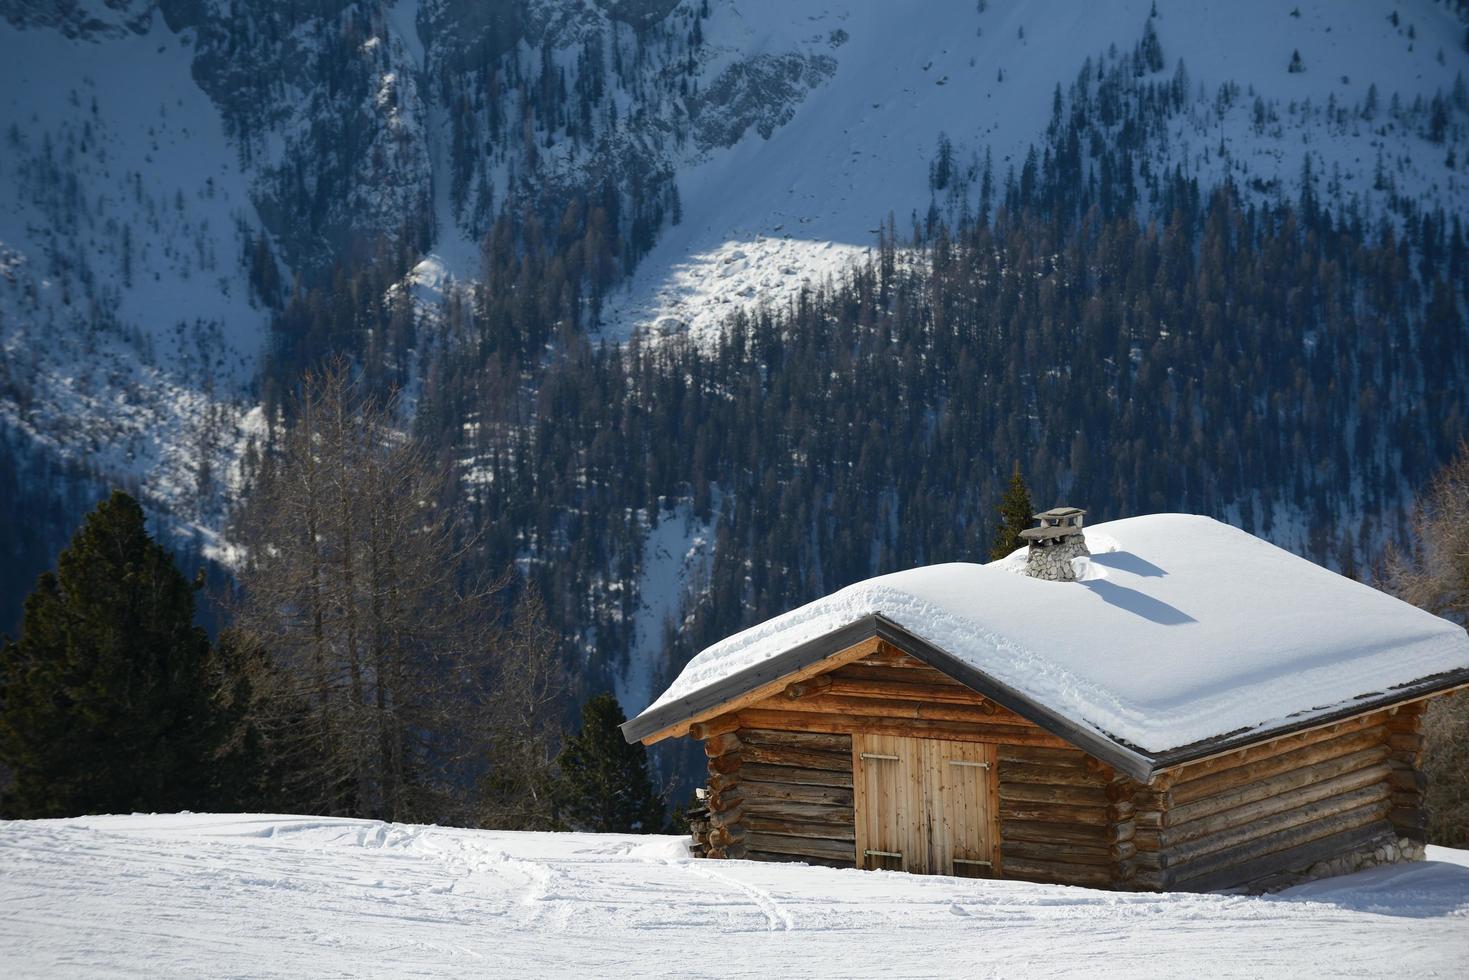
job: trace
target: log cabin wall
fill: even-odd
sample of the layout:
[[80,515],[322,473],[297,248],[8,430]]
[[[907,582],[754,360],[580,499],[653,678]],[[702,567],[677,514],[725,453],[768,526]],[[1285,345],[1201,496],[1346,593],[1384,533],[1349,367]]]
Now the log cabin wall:
[[739,728],[709,738],[704,745],[709,759],[708,805],[709,819],[706,856],[768,860],[795,860],[835,867],[853,867],[855,832],[851,735],[836,733],[793,732],[767,729]]
[[1000,828],[1003,877],[1042,882],[1109,887],[1129,881],[1135,873],[1130,780],[1119,780],[1110,769],[1077,749],[1002,744],[998,747],[999,765]]
[[709,763],[707,811],[694,827],[696,852],[712,857],[796,860],[842,867],[856,866],[853,733],[994,743],[998,769],[999,877],[1078,885],[1155,890],[1262,889],[1422,856],[1425,831],[1422,716],[1426,701],[1402,705],[1178,767],[1141,784],[921,662],[876,642],[869,652],[689,730],[705,742]]
[[1134,876],[1131,784],[1063,740],[991,702],[936,669],[881,644],[869,656],[791,684],[780,693],[692,727],[691,734],[704,740],[708,760],[707,815],[694,841],[708,857],[803,861],[841,867],[856,866],[852,734],[896,735],[996,744],[998,760],[998,817],[1001,852],[997,876],[1048,882],[1105,886],[1123,883]]
[[1151,786],[1133,786],[1137,882],[1147,887],[1200,891],[1239,887],[1263,889],[1383,863],[1422,857],[1422,803],[1420,705],[1379,712],[1186,766],[1156,778]]

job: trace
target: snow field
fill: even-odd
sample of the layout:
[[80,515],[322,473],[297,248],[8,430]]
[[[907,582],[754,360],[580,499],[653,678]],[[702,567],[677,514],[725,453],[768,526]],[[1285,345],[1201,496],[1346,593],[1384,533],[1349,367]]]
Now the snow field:
[[1430,860],[1309,884],[1271,897],[1113,893],[1077,888],[770,864],[689,860],[681,838],[473,831],[313,817],[179,814],[0,823],[0,938],[6,976],[416,976],[467,975],[529,977],[1020,976],[1461,976],[1469,966],[1469,853],[1430,847]]

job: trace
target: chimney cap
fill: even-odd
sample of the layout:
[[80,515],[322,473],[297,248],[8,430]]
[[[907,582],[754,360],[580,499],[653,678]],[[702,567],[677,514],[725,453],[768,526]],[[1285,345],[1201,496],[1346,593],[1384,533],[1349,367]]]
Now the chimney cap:
[[1066,506],[1059,506],[1032,516],[1039,522],[1039,526],[1022,530],[1018,536],[1033,546],[1042,545],[1050,541],[1059,541],[1065,538],[1082,533],[1082,521],[1085,511],[1079,508]]

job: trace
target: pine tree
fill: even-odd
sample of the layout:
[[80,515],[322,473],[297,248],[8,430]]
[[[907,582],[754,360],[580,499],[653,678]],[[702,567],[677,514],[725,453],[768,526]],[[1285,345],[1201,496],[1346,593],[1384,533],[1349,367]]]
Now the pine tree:
[[228,723],[212,704],[210,646],[204,631],[194,625],[194,589],[175,566],[172,556],[149,537],[141,507],[127,494],[116,490],[86,520],[58,559],[57,570],[43,573],[25,605],[19,638],[0,648],[0,761],[11,770],[12,782],[0,802],[5,813],[16,818],[205,807],[210,803],[211,758],[227,734]]
[[582,708],[582,730],[567,742],[558,761],[563,777],[563,816],[574,828],[596,832],[656,832],[663,827],[663,804],[654,791],[648,771],[646,748],[639,743],[627,744],[618,728],[626,719],[616,699],[609,692],[592,697]]
[[1019,533],[1032,525],[1033,509],[1028,488],[1023,478],[1017,461],[1014,466],[1009,485],[999,506],[1000,520],[996,527],[994,539],[989,556],[991,561],[1002,559],[1023,545]]

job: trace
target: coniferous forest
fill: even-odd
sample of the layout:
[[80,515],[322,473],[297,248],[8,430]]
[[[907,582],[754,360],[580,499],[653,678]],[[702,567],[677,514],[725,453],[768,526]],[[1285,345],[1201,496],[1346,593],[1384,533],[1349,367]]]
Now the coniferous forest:
[[[200,615],[215,631],[214,683],[256,701],[230,751],[251,739],[251,805],[514,826],[652,821],[653,802],[565,800],[566,784],[594,785],[597,768],[641,769],[608,747],[616,705],[592,699],[626,674],[635,645],[649,528],[666,519],[698,526],[710,544],[708,565],[653,643],[654,693],[699,649],[735,631],[872,575],[927,563],[986,560],[1010,542],[1030,503],[1084,506],[1090,522],[1166,510],[1212,515],[1360,579],[1382,575],[1387,559],[1422,546],[1410,505],[1469,436],[1469,232],[1462,215],[1396,192],[1392,170],[1380,165],[1371,205],[1306,160],[1295,193],[1154,167],[1148,152],[1198,99],[1186,65],[1170,61],[1149,18],[1133,50],[1102,53],[1055,93],[1042,137],[1013,164],[961,150],[942,132],[930,148],[928,210],[891,214],[873,201],[874,240],[865,260],[784,300],[734,308],[718,335],[604,339],[603,306],[682,213],[674,173],[607,136],[621,126],[610,90],[663,50],[658,109],[687,98],[707,4],[673,35],[654,31],[608,55],[589,40],[571,84],[548,48],[527,62],[507,44],[455,52],[434,80],[451,111],[450,195],[479,238],[479,277],[451,288],[434,316],[417,307],[407,277],[433,233],[426,194],[412,201],[395,235],[356,236],[325,185],[284,167],[270,186],[312,233],[276,245],[319,256],[287,284],[264,234],[249,246],[250,300],[270,311],[270,341],[256,387],[263,425],[241,460],[241,499],[229,501],[220,535],[252,557],[229,566],[184,547],[182,564],[209,572]],[[77,467],[53,478],[0,455],[0,479],[21,560],[0,579],[17,596],[107,488],[101,475]],[[1469,104],[1463,85],[1430,101],[1279,107],[1229,83],[1209,97],[1219,116],[1248,103],[1259,132],[1307,118],[1344,129],[1388,120],[1455,159],[1455,135]],[[419,588],[391,615],[353,591],[388,548],[374,533],[428,527],[394,574]],[[553,187],[535,163],[559,139],[605,159],[598,180]],[[658,748],[649,785],[682,801],[698,760]],[[321,63],[335,77],[379,24],[352,18]],[[506,162],[525,168],[519,192],[496,201],[488,172]],[[267,121],[235,107],[233,135],[253,147]],[[325,376],[341,418],[311,414]],[[484,652],[497,644],[535,669],[519,673]],[[342,461],[337,477],[299,478],[323,458]],[[222,477],[199,464],[199,497],[217,492]],[[395,496],[420,500],[422,510],[395,510]],[[4,625],[29,644],[30,620]],[[702,139],[697,125],[667,139]]]

